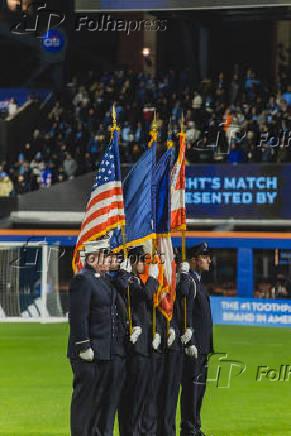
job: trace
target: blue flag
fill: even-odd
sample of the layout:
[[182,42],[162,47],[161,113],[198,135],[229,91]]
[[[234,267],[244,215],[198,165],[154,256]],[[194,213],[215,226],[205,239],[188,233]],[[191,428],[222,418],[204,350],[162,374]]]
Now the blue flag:
[[156,184],[156,232],[158,235],[165,234],[169,234],[171,230],[171,180],[172,158],[172,150],[168,149],[162,156],[158,162],[156,166],[155,174]]
[[[168,148],[156,164],[156,143],[154,142],[144,153],[128,174],[123,183],[123,189],[126,226],[125,224],[126,243],[132,245],[137,245],[142,244],[147,240],[155,238],[157,234],[169,234],[171,229],[171,179],[172,157],[172,150]],[[123,244],[121,229],[115,229],[111,241],[111,249],[122,248]]]
[[[129,172],[123,183],[123,189],[126,227],[125,225],[126,242],[135,245],[141,244],[147,239],[151,239],[155,231],[155,216],[153,212],[153,206],[152,195],[155,195],[155,183],[153,183],[154,171],[152,171],[153,163],[153,153],[155,153],[155,148],[152,147],[147,149],[138,161]],[[120,229],[115,229],[111,241],[111,248],[114,249],[123,245],[122,235]]]

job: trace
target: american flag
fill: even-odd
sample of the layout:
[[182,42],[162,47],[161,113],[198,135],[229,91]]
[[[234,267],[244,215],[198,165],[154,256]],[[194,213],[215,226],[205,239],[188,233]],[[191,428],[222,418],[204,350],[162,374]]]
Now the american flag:
[[82,266],[79,259],[79,252],[82,248],[84,243],[94,239],[98,239],[112,229],[119,226],[125,225],[124,202],[121,181],[120,163],[118,141],[118,130],[115,128],[112,139],[106,149],[98,170],[94,184],[92,188],[90,198],[87,204],[85,214],[77,241],[73,261],[73,269],[79,271]]
[[171,230],[186,230],[186,216],[185,193],[185,160],[186,136],[184,133],[180,133],[180,149],[178,158],[176,163],[172,171],[171,178]]

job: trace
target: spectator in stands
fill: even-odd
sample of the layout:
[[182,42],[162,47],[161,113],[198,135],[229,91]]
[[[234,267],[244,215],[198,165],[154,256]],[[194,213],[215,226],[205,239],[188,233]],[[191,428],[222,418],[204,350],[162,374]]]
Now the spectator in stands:
[[266,142],[265,141],[262,145],[261,151],[262,157],[262,162],[266,163],[270,163],[275,162],[276,154],[275,150],[274,143],[273,139],[276,139],[274,138],[272,138]]
[[210,147],[212,147],[214,150],[217,146],[218,141],[219,139],[219,128],[216,126],[215,119],[210,119],[209,124],[208,130],[206,132],[207,137],[207,141]]
[[18,160],[14,165],[14,166],[16,173],[20,174],[22,170],[24,162],[24,154],[22,153],[21,152],[18,156]]
[[59,121],[60,118],[63,111],[63,106],[62,108],[61,104],[59,100],[57,100],[53,108],[49,114],[48,118],[53,120],[54,121]]
[[277,268],[276,274],[275,275],[275,279],[273,283],[273,285],[271,289],[271,298],[282,299],[291,298],[291,284],[290,279],[286,278],[282,271],[281,270]]
[[70,93],[72,99],[73,98],[74,98],[77,92],[78,86],[78,80],[77,76],[73,76],[71,82],[68,82],[67,85],[66,85]]
[[94,154],[93,156],[88,152],[87,152],[83,155],[82,153],[78,153],[78,156],[77,154],[76,159],[78,171],[77,175],[81,175],[95,170],[96,168],[95,164],[93,163],[97,160],[94,159]]
[[121,132],[121,139],[124,143],[125,144],[129,144],[130,140],[130,127],[128,122],[126,121],[125,120],[124,126]]
[[257,88],[260,84],[260,81],[256,79],[255,78],[255,73],[251,70],[249,70],[247,74],[247,78],[245,82],[245,87],[249,101],[252,101],[257,93]]
[[191,121],[189,124],[188,128],[186,130],[186,136],[187,142],[192,144],[200,139],[201,133],[201,131],[200,130],[196,128],[196,123]]
[[8,110],[8,114],[9,118],[13,118],[16,115],[17,111],[17,103],[15,98],[11,98],[10,102],[9,103]]
[[15,193],[18,195],[23,194],[30,191],[29,186],[25,179],[23,175],[19,175],[16,181],[15,186]]
[[233,140],[231,144],[231,148],[229,154],[228,152],[227,161],[229,163],[234,163],[232,164],[242,163],[246,162],[247,158],[243,150],[243,149],[240,148],[239,143],[235,140]]
[[33,136],[31,142],[31,147],[34,154],[41,151],[43,142],[42,134],[41,134],[39,129],[35,129],[33,133]]
[[240,131],[240,128],[238,116],[236,112],[232,113],[234,112],[229,111],[230,117],[231,117],[229,121],[228,120],[228,115],[226,111],[225,123],[226,122],[225,130],[226,132],[226,137],[229,144],[230,144],[233,139],[233,138],[237,138]]
[[59,167],[57,174],[57,179],[58,183],[60,183],[66,181],[68,178],[66,173],[63,167]]
[[77,164],[75,159],[73,158],[72,157],[71,153],[67,153],[66,155],[66,159],[64,161],[64,169],[68,179],[71,179],[75,177],[77,170]]
[[29,163],[32,160],[33,156],[33,151],[30,143],[29,142],[25,144],[24,150],[23,155],[24,153],[24,157]]
[[174,123],[179,123],[182,115],[182,109],[180,101],[177,101],[171,112],[171,118]]
[[50,167],[44,165],[41,171],[40,178],[39,187],[42,188],[48,188],[51,186],[52,182],[52,171]]
[[50,168],[51,172],[51,183],[54,184],[58,182],[58,169],[60,165],[60,159],[59,159],[57,154],[55,153],[54,153],[49,160],[48,164],[48,168]]
[[43,160],[42,159],[42,155],[39,151],[34,157],[31,163],[30,164],[30,168],[32,169],[33,173],[39,176],[44,164]]
[[234,74],[233,78],[230,84],[229,91],[229,103],[233,105],[237,104],[239,102],[238,100],[240,88],[240,84],[238,75],[236,74]]
[[222,72],[220,72],[218,76],[217,84],[216,85],[216,89],[225,89],[224,73]]
[[24,160],[23,166],[22,166],[21,170],[21,174],[23,174],[26,179],[29,180],[30,180],[32,172],[31,167],[30,169],[30,164],[28,160]]
[[6,172],[1,172],[0,175],[0,197],[7,197],[11,195],[14,189],[13,184],[8,175]]
[[76,95],[73,100],[73,104],[77,109],[77,107],[81,107],[82,105],[87,103],[89,100],[87,92],[84,86],[81,86],[78,90],[77,94]]
[[194,97],[192,103],[192,108],[195,110],[200,110],[202,105],[202,98],[198,91],[194,91]]

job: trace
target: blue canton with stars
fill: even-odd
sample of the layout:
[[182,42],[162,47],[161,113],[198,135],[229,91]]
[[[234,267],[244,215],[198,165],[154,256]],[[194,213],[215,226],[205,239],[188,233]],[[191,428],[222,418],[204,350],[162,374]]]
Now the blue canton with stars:
[[94,191],[99,187],[109,182],[121,181],[120,164],[118,142],[118,132],[119,131],[115,130],[113,135],[113,139],[107,147],[104,154],[97,172],[95,183],[93,186],[92,191]]

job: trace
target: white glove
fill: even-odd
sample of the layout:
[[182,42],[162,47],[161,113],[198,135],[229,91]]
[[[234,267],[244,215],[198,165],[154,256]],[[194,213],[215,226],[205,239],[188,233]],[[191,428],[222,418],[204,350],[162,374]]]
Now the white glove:
[[133,344],[135,344],[137,341],[142,332],[142,328],[140,326],[137,326],[133,327],[133,330],[131,335],[130,336],[130,342]]
[[85,351],[82,352],[81,351],[79,355],[82,360],[89,361],[93,361],[94,357],[94,351],[90,348]]
[[181,264],[180,271],[181,273],[185,273],[188,274],[190,270],[190,264],[187,262],[182,262]]
[[156,350],[157,350],[159,346],[161,343],[161,337],[157,332],[156,335],[152,342],[153,349]]
[[176,338],[176,333],[174,329],[170,328],[169,331],[168,340],[167,338],[167,343],[168,347],[172,347],[170,346],[172,345]]
[[191,346],[185,349],[185,354],[191,357],[194,357],[196,360],[198,355],[197,349],[195,345],[191,345]]
[[120,269],[127,271],[129,273],[133,272],[132,271],[132,267],[130,263],[130,260],[131,259],[127,258],[122,261],[120,265]]
[[149,276],[155,278],[153,279],[157,279],[159,274],[159,270],[158,265],[157,263],[153,264],[150,264],[149,269]]
[[191,340],[192,336],[192,330],[189,328],[187,328],[185,333],[181,336],[181,340],[182,344],[186,344]]

